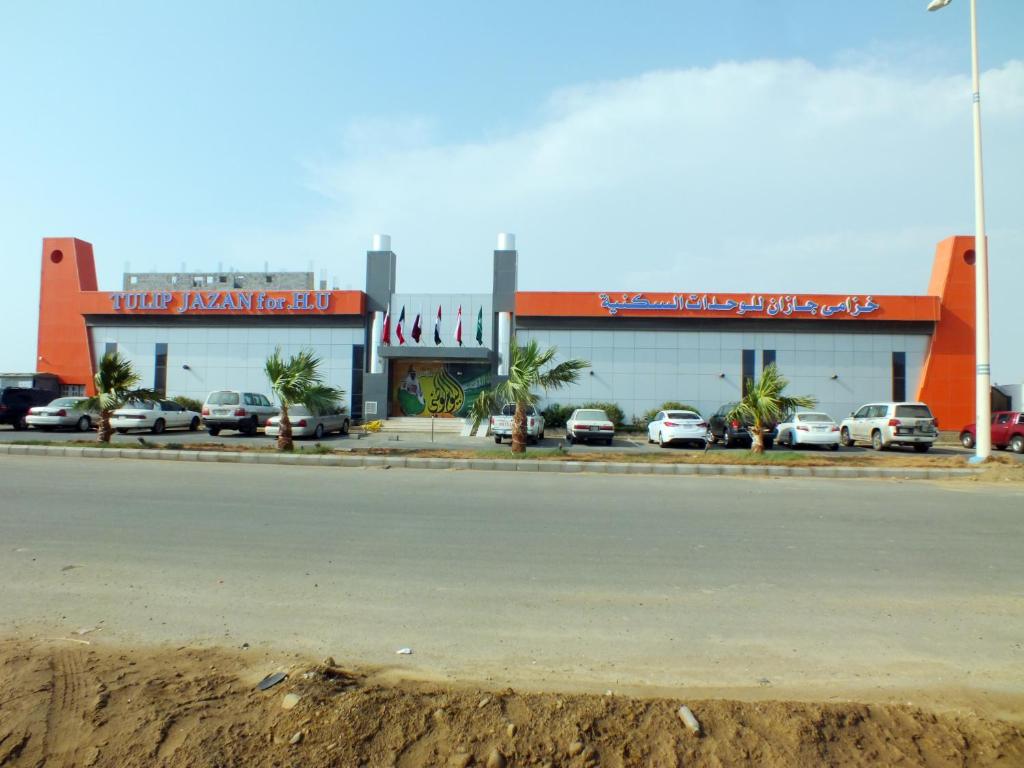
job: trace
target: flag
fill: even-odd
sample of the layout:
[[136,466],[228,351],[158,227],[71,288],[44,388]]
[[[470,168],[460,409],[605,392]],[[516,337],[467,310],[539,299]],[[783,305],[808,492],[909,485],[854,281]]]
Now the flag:
[[483,346],[483,318],[482,305],[478,311],[478,315],[476,323],[476,330],[475,337],[479,345]]
[[405,340],[403,331],[403,327],[405,320],[405,307],[403,306],[396,327],[396,334],[400,345],[404,344]]
[[385,314],[383,323],[382,338],[381,340],[383,344],[390,345],[391,341],[391,332],[390,328],[391,324],[390,311],[390,304],[388,304]]
[[460,347],[462,346],[462,308],[460,304],[458,309],[456,325],[454,334],[454,338]]
[[421,319],[422,311],[422,307],[421,307],[415,318],[412,330],[410,335],[418,345],[420,342],[422,331]]
[[441,306],[439,304],[435,321],[434,332],[434,339],[435,345],[440,345],[441,343],[440,327],[442,316]]

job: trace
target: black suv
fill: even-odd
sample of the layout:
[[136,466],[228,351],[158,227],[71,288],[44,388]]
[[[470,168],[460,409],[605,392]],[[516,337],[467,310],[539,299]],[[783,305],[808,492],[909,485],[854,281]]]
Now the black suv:
[[[722,442],[723,446],[727,448],[742,444],[748,447],[752,446],[752,436],[745,420],[733,419],[728,418],[728,414],[736,407],[737,403],[729,403],[721,407],[708,420],[709,425],[708,430],[710,443]],[[763,444],[765,449],[772,449],[774,442],[775,424],[765,426],[763,432]]]
[[0,424],[9,424],[16,430],[22,430],[27,429],[26,417],[30,408],[47,404],[60,395],[50,390],[16,387],[5,387],[0,392]]

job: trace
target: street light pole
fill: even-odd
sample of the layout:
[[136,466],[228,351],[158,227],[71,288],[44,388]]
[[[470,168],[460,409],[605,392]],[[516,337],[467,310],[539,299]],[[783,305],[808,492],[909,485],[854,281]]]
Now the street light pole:
[[[974,168],[975,214],[975,263],[976,397],[976,450],[972,462],[984,462],[991,454],[991,393],[988,265],[987,242],[985,228],[981,127],[980,82],[977,28],[976,0],[971,0],[972,94]],[[947,6],[952,0],[932,0],[928,7],[930,12]]]

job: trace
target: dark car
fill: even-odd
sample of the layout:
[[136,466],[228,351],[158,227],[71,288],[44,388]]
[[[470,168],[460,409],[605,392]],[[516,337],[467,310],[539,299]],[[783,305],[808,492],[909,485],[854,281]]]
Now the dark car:
[[[1024,413],[1017,411],[997,411],[992,413],[991,424],[991,443],[994,447],[1002,449],[1008,448],[1017,453],[1024,453]],[[973,448],[976,442],[976,425],[973,423],[968,425],[961,431],[960,440],[965,448]]]
[[23,430],[28,428],[26,419],[29,409],[33,407],[45,405],[54,399],[54,392],[47,390],[18,387],[5,387],[0,392],[0,424],[9,424],[16,430]]
[[[724,447],[729,448],[740,444],[750,447],[753,442],[749,424],[743,419],[729,418],[728,414],[736,407],[737,403],[729,403],[719,408],[708,420],[709,443],[717,443],[721,441]],[[765,449],[771,449],[774,443],[775,433],[775,424],[765,426],[763,433],[763,444]]]

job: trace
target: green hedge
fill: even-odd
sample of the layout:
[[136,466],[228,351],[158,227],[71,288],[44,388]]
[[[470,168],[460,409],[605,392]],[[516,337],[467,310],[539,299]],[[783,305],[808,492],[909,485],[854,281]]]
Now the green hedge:
[[180,405],[185,409],[201,413],[203,405],[201,401],[195,399],[180,395],[170,398],[172,401]]
[[551,403],[541,411],[544,418],[546,427],[563,427],[575,408],[572,406],[563,406],[556,403]]

